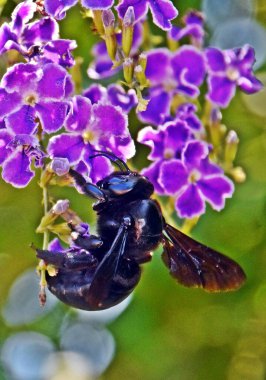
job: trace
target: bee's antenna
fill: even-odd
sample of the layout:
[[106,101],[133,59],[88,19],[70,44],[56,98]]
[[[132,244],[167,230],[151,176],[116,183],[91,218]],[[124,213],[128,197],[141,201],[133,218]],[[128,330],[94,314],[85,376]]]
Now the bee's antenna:
[[101,156],[103,156],[107,158],[112,162],[117,165],[122,172],[126,171],[127,173],[131,172],[131,171],[124,161],[111,152],[94,150],[96,154],[89,156],[89,158],[93,158]]

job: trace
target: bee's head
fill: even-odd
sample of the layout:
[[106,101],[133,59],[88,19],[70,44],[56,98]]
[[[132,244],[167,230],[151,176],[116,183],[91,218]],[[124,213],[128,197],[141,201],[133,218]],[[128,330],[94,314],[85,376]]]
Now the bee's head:
[[109,152],[98,152],[92,157],[101,156],[105,156],[118,166],[120,170],[113,173],[101,180],[97,182],[97,186],[105,191],[109,199],[124,198],[130,198],[130,200],[137,199],[143,199],[148,198],[153,194],[154,188],[151,182],[145,177],[136,172],[131,171],[123,160],[120,159],[113,154]]

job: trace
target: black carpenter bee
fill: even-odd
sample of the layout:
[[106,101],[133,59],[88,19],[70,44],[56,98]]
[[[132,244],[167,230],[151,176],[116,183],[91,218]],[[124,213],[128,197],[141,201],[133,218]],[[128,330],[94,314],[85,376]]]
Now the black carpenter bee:
[[70,252],[64,253],[37,249],[37,257],[58,268],[58,274],[52,278],[47,274],[48,289],[63,302],[73,307],[86,310],[98,310],[110,308],[124,300],[133,290],[139,282],[141,275],[140,265],[150,261],[152,257],[152,252],[161,242],[163,246],[162,258],[171,275],[181,284],[190,287],[199,287],[210,292],[228,291],[238,289],[245,280],[245,274],[239,265],[231,259],[200,243],[195,241],[167,223],[164,219],[160,206],[157,201],[151,199],[154,189],[152,183],[145,177],[130,170],[124,162],[112,154],[105,152],[98,152],[95,156],[106,156],[119,167],[119,171],[114,172],[94,185],[88,182],[77,172],[71,169],[69,173],[76,185],[84,194],[97,200],[93,207],[98,216],[97,228],[98,236],[91,235],[85,238],[82,234],[75,233],[75,245],[81,248],[77,253]]

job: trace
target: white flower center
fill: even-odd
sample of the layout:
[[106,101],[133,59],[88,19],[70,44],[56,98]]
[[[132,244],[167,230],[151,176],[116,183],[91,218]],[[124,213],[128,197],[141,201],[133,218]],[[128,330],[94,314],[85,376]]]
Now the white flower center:
[[188,179],[190,183],[195,183],[201,178],[201,174],[198,170],[194,169],[190,172],[189,177]]
[[236,68],[232,67],[228,67],[226,71],[226,74],[229,79],[233,81],[235,81],[239,79],[240,75],[239,71]]
[[169,148],[165,148],[164,153],[164,158],[166,159],[170,159],[175,157],[175,153],[173,149]]

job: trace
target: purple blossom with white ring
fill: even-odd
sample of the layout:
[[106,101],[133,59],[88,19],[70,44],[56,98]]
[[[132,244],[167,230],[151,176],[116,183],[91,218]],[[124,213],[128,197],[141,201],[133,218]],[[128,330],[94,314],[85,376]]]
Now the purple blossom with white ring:
[[22,54],[27,61],[48,62],[54,62],[66,67],[70,67],[75,63],[70,51],[77,47],[76,42],[72,40],[59,39],[59,27],[56,21],[49,17],[45,17],[39,20],[29,23],[28,22],[33,18],[34,14],[37,10],[36,4],[31,0],[28,0],[19,4],[12,13],[12,19],[10,23],[4,23],[0,28],[0,55],[11,49],[16,50]]
[[34,171],[31,170],[31,162],[34,160],[35,167],[39,167],[43,165],[43,159],[45,155],[39,147],[39,143],[36,137],[28,134],[17,134],[13,129],[2,128],[4,129],[0,129],[0,166],[2,166],[2,176],[3,180],[17,188],[21,188],[27,186],[28,184],[34,176]]
[[133,7],[136,21],[145,18],[149,9],[151,10],[153,21],[158,27],[164,30],[168,30],[172,28],[171,21],[178,16],[178,10],[174,6],[171,1],[167,0],[141,0],[143,1],[135,0],[122,0],[116,8],[120,17],[123,18],[126,13],[128,8],[131,6]]
[[209,89],[207,96],[208,100],[217,105],[224,108],[228,106],[231,100],[234,97],[237,86],[243,91],[249,94],[255,93],[262,89],[262,83],[253,75],[252,68],[255,62],[255,53],[253,47],[246,45],[240,48],[227,50],[223,51],[216,48],[209,48],[205,50],[206,61],[208,72],[208,76],[207,80]]
[[[59,20],[63,19],[66,15],[66,12],[71,8],[77,4],[78,0],[44,0],[44,7],[46,12],[53,17]],[[81,0],[81,5],[85,8],[95,10],[102,10],[110,8],[113,4],[115,0]]]
[[7,128],[11,128],[16,134],[35,134],[37,127],[37,117],[40,121],[44,132],[51,133],[58,131],[63,126],[69,106],[68,99],[73,90],[73,85],[70,77],[66,70],[58,65],[51,63],[45,65],[27,64],[20,63],[15,65],[9,69],[3,77],[0,84],[0,117],[5,119]]
[[137,141],[151,148],[151,151],[147,158],[155,162],[141,172],[148,177],[153,184],[157,193],[162,194],[166,194],[165,190],[158,181],[160,169],[165,160],[176,159],[181,157],[182,150],[187,142],[194,137],[191,130],[184,121],[177,120],[171,121],[159,126],[157,130],[149,126],[139,131]]
[[134,156],[135,152],[135,146],[127,127],[128,122],[127,117],[123,112],[121,108],[105,102],[96,103],[92,105],[90,100],[83,96],[78,95],[73,98],[71,109],[66,120],[65,127],[68,132],[51,138],[47,150],[51,157],[62,157],[67,158],[70,164],[75,166],[78,171],[91,178],[94,183],[110,173],[111,167],[109,160],[104,157],[99,157],[92,159],[89,157],[95,154],[95,150],[108,150],[125,160]]
[[190,218],[202,215],[205,211],[205,203],[207,202],[217,211],[223,210],[225,203],[225,199],[231,197],[234,191],[234,184],[223,174],[223,170],[218,166],[210,162],[208,157],[209,151],[207,144],[199,141],[189,141],[183,150],[181,155],[181,159],[175,159],[164,161],[160,167],[158,175],[158,182],[164,190],[166,194],[176,197],[175,208],[180,218]]
[[170,114],[170,107],[172,98],[175,94],[179,94],[194,98],[198,96],[200,92],[199,87],[204,81],[206,69],[203,53],[195,47],[184,45],[173,54],[168,49],[164,48],[155,49],[147,52],[147,61],[146,76],[150,83],[149,102],[146,110],[138,114],[141,121],[151,123],[155,125],[161,124]]

